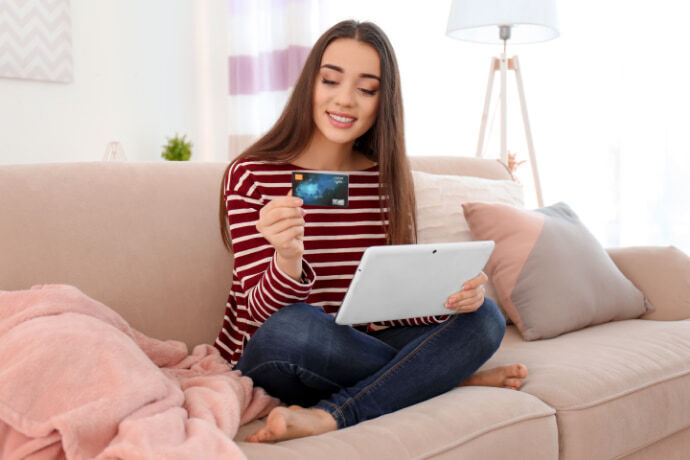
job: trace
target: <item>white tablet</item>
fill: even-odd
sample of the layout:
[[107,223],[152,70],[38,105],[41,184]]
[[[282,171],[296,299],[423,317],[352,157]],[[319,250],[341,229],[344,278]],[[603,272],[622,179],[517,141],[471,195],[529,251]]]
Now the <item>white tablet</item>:
[[473,278],[479,274],[488,260],[494,248],[494,241],[472,241],[468,242],[398,245],[373,246],[366,249],[335,319],[336,324],[364,324],[372,322],[449,314],[456,313],[443,306],[449,296],[460,291],[464,282]]

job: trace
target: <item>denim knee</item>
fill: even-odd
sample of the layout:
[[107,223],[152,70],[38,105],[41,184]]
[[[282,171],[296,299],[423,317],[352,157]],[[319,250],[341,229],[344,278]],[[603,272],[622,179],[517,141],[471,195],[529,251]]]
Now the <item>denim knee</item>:
[[263,360],[282,359],[286,356],[301,356],[305,350],[313,348],[314,344],[310,342],[309,336],[306,332],[314,322],[327,321],[329,316],[324,312],[322,308],[305,303],[296,303],[284,307],[271,315],[257,330],[247,344],[245,351],[254,355],[254,359]]
[[296,327],[303,327],[306,322],[312,321],[312,318],[319,313],[324,313],[322,308],[301,302],[283,307],[279,310],[271,315],[261,326],[259,330],[266,332],[282,334]]
[[477,316],[474,327],[475,331],[479,333],[479,338],[480,336],[490,357],[500,346],[506,331],[506,323],[505,318],[493,300],[485,297],[484,304],[477,310],[473,314]]

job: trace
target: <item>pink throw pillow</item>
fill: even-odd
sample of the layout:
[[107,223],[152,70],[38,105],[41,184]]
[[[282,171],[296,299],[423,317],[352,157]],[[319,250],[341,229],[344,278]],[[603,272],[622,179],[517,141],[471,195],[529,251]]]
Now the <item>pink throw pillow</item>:
[[486,266],[487,273],[491,278],[503,308],[519,329],[526,341],[554,337],[567,332],[610,321],[634,318],[654,309],[642,294],[619,270],[604,249],[565,203],[530,211],[500,204],[478,203],[467,203],[462,206],[474,240],[494,240],[496,244],[494,251]]

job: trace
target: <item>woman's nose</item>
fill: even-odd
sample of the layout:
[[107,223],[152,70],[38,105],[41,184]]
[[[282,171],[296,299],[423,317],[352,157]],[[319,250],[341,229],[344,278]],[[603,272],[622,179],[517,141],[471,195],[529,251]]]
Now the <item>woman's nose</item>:
[[336,103],[344,107],[348,107],[354,105],[355,100],[354,95],[354,89],[347,85],[341,85],[338,92],[336,96]]

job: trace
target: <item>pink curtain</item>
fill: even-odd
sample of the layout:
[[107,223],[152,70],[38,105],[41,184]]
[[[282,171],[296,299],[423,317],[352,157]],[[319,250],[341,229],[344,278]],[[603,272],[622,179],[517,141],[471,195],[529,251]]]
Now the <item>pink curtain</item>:
[[318,0],[227,0],[228,13],[229,87],[228,123],[229,133],[229,159],[234,158],[274,124],[280,114],[310,50],[319,33]]

